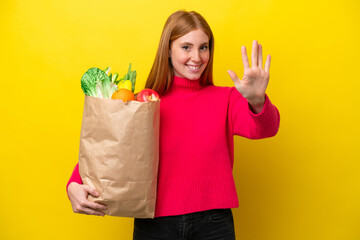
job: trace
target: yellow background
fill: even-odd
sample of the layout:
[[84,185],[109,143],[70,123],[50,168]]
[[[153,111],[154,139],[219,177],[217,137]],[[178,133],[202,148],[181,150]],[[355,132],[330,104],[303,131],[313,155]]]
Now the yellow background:
[[235,161],[234,172],[240,204],[239,208],[233,209],[237,239],[256,240],[360,240],[360,153],[358,149],[360,84],[359,63],[360,3],[356,0],[331,1],[245,0],[218,1],[212,0],[196,1],[190,0],[124,1],[106,0],[70,1],[21,0],[0,2],[1,53],[0,130],[1,134],[0,153],[0,239],[131,239],[133,222],[130,218],[84,216],[73,213],[65,191],[65,186],[77,161],[82,112],[84,96],[80,87],[81,76],[88,68],[112,66],[113,72],[126,73],[129,61],[138,73],[136,92],[142,89],[154,58],[161,32],[167,17],[178,9],[199,11],[208,21],[215,35],[214,81],[216,85],[234,86],[226,71],[230,68],[242,76],[243,70],[240,52],[241,45],[245,45],[250,53],[252,40],[256,39],[263,45],[264,55],[271,54],[270,82],[266,93],[281,112],[281,127],[275,138],[254,141],[235,136]]

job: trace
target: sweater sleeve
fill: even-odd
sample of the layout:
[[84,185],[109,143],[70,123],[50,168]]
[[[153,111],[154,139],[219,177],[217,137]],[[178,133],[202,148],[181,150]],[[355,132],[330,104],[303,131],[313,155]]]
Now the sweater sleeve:
[[79,173],[79,165],[78,162],[75,166],[75,167],[69,180],[68,181],[67,185],[66,186],[66,191],[68,194],[68,187],[70,183],[75,182],[81,184],[83,184],[81,177]]
[[257,114],[253,113],[250,109],[247,99],[242,96],[240,92],[234,87],[231,88],[229,103],[229,116],[230,126],[234,135],[242,136],[251,139],[258,139],[271,137],[275,136],[278,131],[280,122],[280,117],[278,109],[273,105],[267,95],[265,95],[265,101],[264,106],[261,112]]

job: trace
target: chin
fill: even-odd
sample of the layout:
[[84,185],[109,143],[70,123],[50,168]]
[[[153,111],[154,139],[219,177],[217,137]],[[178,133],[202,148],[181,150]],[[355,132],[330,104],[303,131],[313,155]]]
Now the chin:
[[192,80],[198,80],[201,76],[202,75],[198,76],[192,76],[186,77],[187,79]]
[[191,80],[199,80],[197,79],[201,78],[203,71],[200,73],[195,73],[197,74],[192,73],[188,73],[182,74],[183,78],[185,78]]

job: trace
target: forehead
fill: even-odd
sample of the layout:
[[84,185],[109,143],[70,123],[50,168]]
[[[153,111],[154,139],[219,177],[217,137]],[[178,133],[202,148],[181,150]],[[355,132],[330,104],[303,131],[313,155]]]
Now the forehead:
[[182,43],[186,42],[194,44],[199,44],[208,43],[209,41],[209,39],[207,35],[204,31],[200,29],[195,29],[197,30],[193,30],[181,37],[175,40],[174,42],[178,43]]

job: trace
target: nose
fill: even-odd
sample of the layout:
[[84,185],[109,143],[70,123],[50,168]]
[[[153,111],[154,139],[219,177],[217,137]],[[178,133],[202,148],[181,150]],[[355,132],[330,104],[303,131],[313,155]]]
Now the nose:
[[192,53],[191,60],[192,58],[192,61],[196,62],[200,62],[201,60],[200,56],[200,52],[196,50],[195,49]]

